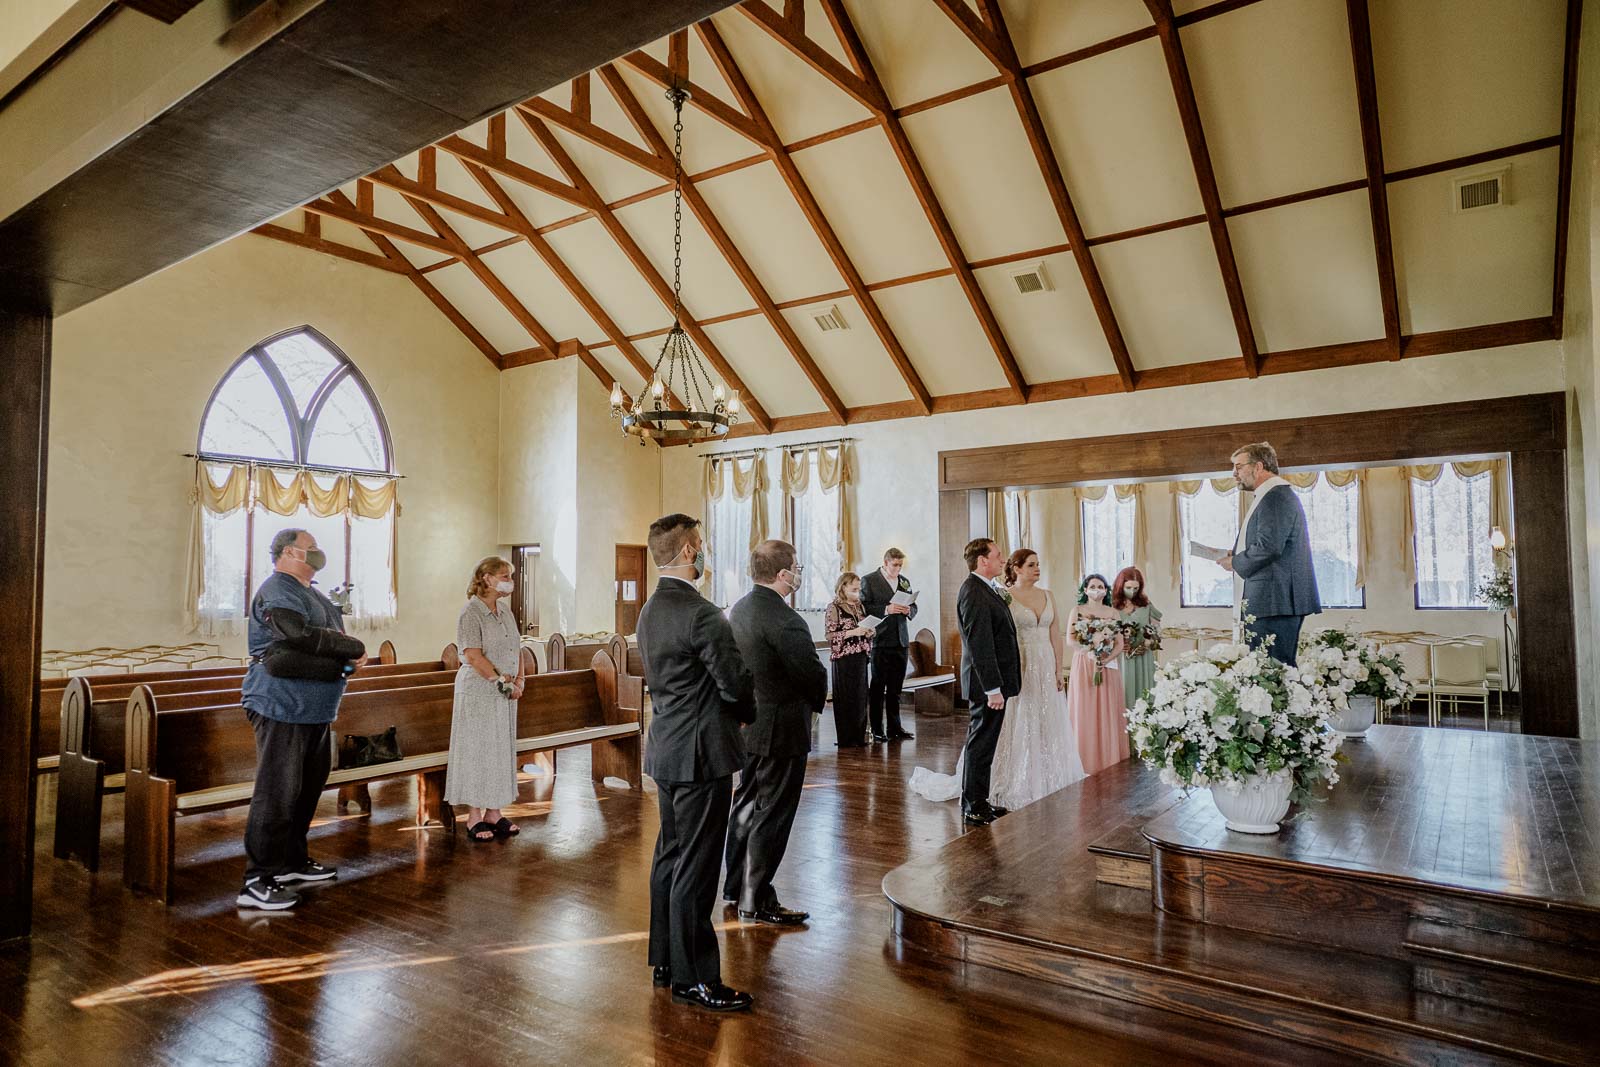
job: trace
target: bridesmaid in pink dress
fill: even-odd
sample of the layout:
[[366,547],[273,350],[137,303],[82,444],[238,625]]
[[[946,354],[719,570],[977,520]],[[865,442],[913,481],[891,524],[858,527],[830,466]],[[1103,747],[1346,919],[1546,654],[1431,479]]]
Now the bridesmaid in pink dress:
[[1094,655],[1074,640],[1074,625],[1080,614],[1116,620],[1119,614],[1108,605],[1109,584],[1103,576],[1091,574],[1080,584],[1078,600],[1065,628],[1068,645],[1073,652],[1068,691],[1068,707],[1085,773],[1092,775],[1129,757],[1130,753],[1125,715],[1125,700],[1123,683],[1115,664],[1122,651],[1121,639],[1101,667],[1102,677],[1099,686],[1094,683],[1096,665]]

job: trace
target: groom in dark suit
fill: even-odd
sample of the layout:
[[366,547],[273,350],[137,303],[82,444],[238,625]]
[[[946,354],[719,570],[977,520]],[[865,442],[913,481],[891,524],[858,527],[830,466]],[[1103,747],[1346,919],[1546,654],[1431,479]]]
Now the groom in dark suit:
[[734,800],[726,851],[724,899],[737,903],[740,919],[779,926],[799,925],[810,917],[807,912],[785,908],[771,884],[785,853],[803,785],[810,744],[812,715],[820,712],[827,698],[828,676],[817,655],[811,632],[803,618],[785,600],[801,586],[794,546],[780,540],[766,540],[751,551],[750,572],[755,588],[731,607],[730,620],[742,657],[754,676],[756,717],[743,731],[746,755]]
[[957,611],[962,643],[962,687],[971,708],[966,749],[961,811],[967,825],[984,826],[1007,812],[989,803],[992,762],[1005,713],[1006,699],[1020,693],[1020,655],[1014,622],[1008,605],[991,582],[1003,570],[1004,558],[999,548],[991,539],[979,538],[968,543],[963,554],[970,573],[958,591]]
[[1291,666],[1295,665],[1298,641],[1305,617],[1322,611],[1304,511],[1291,485],[1280,476],[1276,451],[1265,441],[1240,447],[1232,455],[1233,475],[1242,489],[1253,493],[1253,501],[1232,555],[1221,560],[1219,565],[1235,573],[1236,606],[1247,612],[1246,639],[1252,645],[1261,645],[1271,636],[1267,649],[1269,656]]
[[670,985],[672,1000],[716,1011],[747,1010],[753,998],[721,984],[719,947],[711,920],[728,823],[732,774],[745,759],[738,724],[754,717],[752,681],[727,620],[695,587],[706,568],[698,520],[674,513],[652,523],[647,543],[662,578],[640,614],[637,631],[645,678],[651,692],[652,714],[643,770],[654,780],[657,790],[660,827],[652,864],[649,957],[655,986]]

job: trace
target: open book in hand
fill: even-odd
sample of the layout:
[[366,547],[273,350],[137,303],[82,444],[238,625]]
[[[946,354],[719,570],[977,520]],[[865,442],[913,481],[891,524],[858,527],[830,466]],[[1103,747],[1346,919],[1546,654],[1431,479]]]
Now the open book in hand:
[[876,629],[885,619],[872,615],[866,615],[858,624],[858,626],[872,629]]
[[917,596],[917,591],[906,592],[901,591],[894,594],[889,603],[893,605],[909,606],[915,603]]
[[1189,554],[1216,562],[1226,558],[1232,554],[1230,550],[1211,547],[1191,540],[1189,544]]

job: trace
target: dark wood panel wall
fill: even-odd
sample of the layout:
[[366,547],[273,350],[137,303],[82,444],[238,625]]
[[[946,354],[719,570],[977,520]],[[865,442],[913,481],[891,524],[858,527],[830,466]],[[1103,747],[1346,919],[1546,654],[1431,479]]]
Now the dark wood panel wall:
[[46,314],[0,309],[0,380],[6,382],[0,412],[0,582],[0,940],[27,934],[31,919],[34,819],[34,740],[38,725],[38,671],[41,648],[44,516],[51,322]]
[[1233,448],[1250,441],[1271,441],[1286,468],[1394,464],[1454,456],[1509,453],[1513,523],[1517,544],[1517,590],[1520,630],[1529,637],[1520,642],[1523,730],[1527,733],[1574,737],[1578,731],[1576,646],[1567,501],[1566,405],[1562,393],[1550,393],[1463,403],[1172,430],[942,452],[939,457],[941,585],[941,633],[949,649],[956,633],[955,598],[958,583],[945,576],[967,540],[986,530],[986,514],[968,506],[968,494],[1003,487],[1056,487],[1119,480],[1160,479],[1226,471]]

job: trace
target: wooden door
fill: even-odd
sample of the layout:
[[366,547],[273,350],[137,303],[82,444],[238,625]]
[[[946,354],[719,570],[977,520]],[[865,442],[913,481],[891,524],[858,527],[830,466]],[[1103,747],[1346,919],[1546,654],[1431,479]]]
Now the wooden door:
[[540,545],[518,545],[512,547],[513,580],[515,588],[510,600],[520,634],[538,637],[539,633],[536,596],[537,570],[540,553]]
[[645,547],[634,545],[616,545],[615,616],[615,631],[620,634],[630,635],[636,632],[639,615],[646,598],[646,570]]

